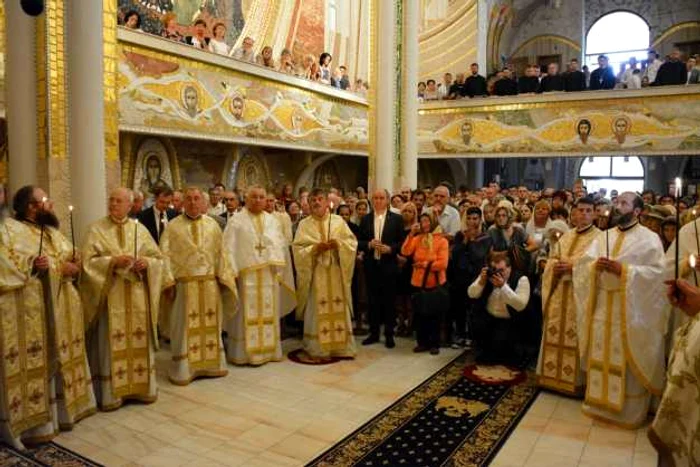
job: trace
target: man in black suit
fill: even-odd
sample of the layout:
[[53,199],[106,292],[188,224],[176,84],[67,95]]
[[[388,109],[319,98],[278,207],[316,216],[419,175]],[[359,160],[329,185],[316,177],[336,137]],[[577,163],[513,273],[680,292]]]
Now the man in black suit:
[[383,321],[386,348],[391,348],[395,347],[394,338],[394,329],[396,322],[395,299],[397,282],[400,270],[397,261],[397,255],[400,251],[403,232],[403,221],[401,216],[390,211],[388,207],[389,201],[389,194],[384,188],[375,191],[372,197],[373,211],[362,218],[360,225],[358,248],[364,255],[364,261],[367,284],[367,293],[369,305],[370,335],[361,344],[368,345],[379,342],[380,328]]
[[240,200],[238,192],[235,190],[230,191],[223,192],[223,200],[226,210],[224,213],[218,216],[223,219],[225,223],[239,211],[240,207]]
[[600,55],[598,58],[599,67],[591,73],[589,90],[593,90],[614,89],[616,82],[616,78],[612,69],[608,65],[608,58],[604,55]]
[[486,79],[479,74],[479,67],[477,63],[472,63],[470,67],[470,76],[466,79],[464,87],[466,93],[470,98],[486,96],[488,94],[487,87]]
[[170,207],[172,203],[173,194],[173,190],[166,186],[153,189],[154,199],[154,204],[149,208],[142,210],[137,217],[139,222],[143,224],[148,230],[155,242],[158,243],[161,236],[168,222],[178,215],[178,212]]

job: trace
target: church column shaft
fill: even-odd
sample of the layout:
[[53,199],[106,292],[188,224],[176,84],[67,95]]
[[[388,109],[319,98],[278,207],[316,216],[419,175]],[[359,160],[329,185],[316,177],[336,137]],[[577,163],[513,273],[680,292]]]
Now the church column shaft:
[[72,199],[78,210],[76,214],[76,234],[84,233],[88,225],[106,214],[106,187],[104,109],[105,99],[103,85],[104,78],[103,43],[103,0],[70,0],[67,4],[69,18],[68,49],[79,53],[69,53],[69,60],[71,175],[72,182],[71,191]]
[[27,184],[36,184],[38,179],[37,174],[37,133],[39,127],[37,123],[37,85],[35,69],[36,65],[36,40],[35,36],[36,20],[23,12],[19,1],[8,1],[6,5],[6,25],[7,41],[6,88],[12,92],[6,92],[8,130],[9,176],[10,189],[13,191]]
[[417,188],[418,154],[417,134],[418,128],[418,106],[417,91],[419,60],[418,36],[420,19],[419,0],[404,0],[403,35],[402,51],[403,55],[401,71],[403,80],[401,102],[401,129],[402,135],[400,157],[401,166],[400,177],[400,186],[408,186],[413,189]]

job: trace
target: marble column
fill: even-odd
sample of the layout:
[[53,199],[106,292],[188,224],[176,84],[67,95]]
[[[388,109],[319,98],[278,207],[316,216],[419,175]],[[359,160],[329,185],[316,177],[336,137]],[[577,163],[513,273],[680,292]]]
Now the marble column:
[[103,85],[104,76],[103,37],[103,2],[94,0],[69,0],[67,13],[69,18],[68,49],[79,53],[69,53],[70,124],[71,170],[71,196],[76,206],[75,226],[77,235],[84,233],[88,225],[106,214],[106,173],[104,104],[105,96]]
[[374,159],[370,163],[369,184],[370,190],[382,188],[392,190],[394,186],[394,180],[396,172],[396,157],[398,149],[398,129],[396,125],[397,103],[396,68],[397,64],[396,43],[396,21],[397,17],[396,6],[397,0],[373,0],[373,6],[375,13],[372,36],[375,41],[373,51],[370,90],[371,95],[370,112],[373,112],[373,123],[369,131],[375,133],[370,135],[371,140],[370,157]]
[[479,66],[480,73],[485,76],[488,74],[487,65],[487,55],[488,33],[490,13],[488,0],[477,0],[477,37],[476,44],[477,48],[476,55],[476,62]]
[[470,176],[470,180],[471,188],[477,190],[481,188],[484,184],[484,159],[475,159],[470,160],[469,168]]
[[417,133],[418,129],[418,100],[416,96],[418,79],[419,57],[418,39],[420,19],[420,0],[403,0],[403,25],[402,60],[401,120],[400,177],[400,187],[407,186],[413,189],[417,189],[418,153]]
[[9,187],[12,192],[27,184],[37,184],[38,180],[37,170],[38,160],[37,130],[38,132],[37,115],[36,43],[36,19],[27,15],[22,11],[19,1],[6,2],[6,37],[11,39],[6,42],[7,51],[5,72],[6,76],[6,89],[11,91],[6,93],[8,135],[9,177]]

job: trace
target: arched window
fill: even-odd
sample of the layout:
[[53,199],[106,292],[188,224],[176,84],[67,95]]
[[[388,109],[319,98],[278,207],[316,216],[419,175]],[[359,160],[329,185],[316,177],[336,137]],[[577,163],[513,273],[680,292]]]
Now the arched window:
[[605,15],[593,24],[586,37],[586,53],[585,62],[592,72],[597,66],[597,57],[602,54],[608,56],[609,64],[617,74],[620,69],[620,63],[628,62],[631,57],[635,57],[639,63],[646,59],[649,46],[650,34],[649,26],[645,20],[636,14],[624,11],[619,11]]
[[579,171],[579,177],[584,180],[588,192],[593,193],[598,192],[601,188],[605,189],[608,197],[613,189],[621,193],[627,191],[641,192],[644,188],[644,167],[640,158],[635,156],[620,156],[616,157],[604,156],[586,157],[582,162]]

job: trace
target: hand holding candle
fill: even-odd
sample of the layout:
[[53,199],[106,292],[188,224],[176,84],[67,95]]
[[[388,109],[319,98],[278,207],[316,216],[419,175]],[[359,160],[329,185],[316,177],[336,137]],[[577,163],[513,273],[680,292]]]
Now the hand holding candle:
[[693,253],[689,257],[689,265],[693,272],[695,285],[697,288],[698,284],[698,280],[696,268],[696,257]]
[[71,205],[68,206],[69,211],[70,223],[71,234],[72,248],[72,261],[75,261],[76,256],[75,247],[75,236],[73,218],[73,213],[74,207]]
[[676,224],[675,253],[675,279],[678,280],[679,276],[679,243],[680,221],[679,217],[680,213],[679,206],[680,198],[682,191],[682,181],[678,176],[675,180],[675,185],[676,219]]
[[334,206],[332,200],[329,204],[329,219],[328,226],[327,241],[330,241],[331,226],[333,209]]
[[606,210],[605,212],[606,222],[606,232],[605,230],[606,236],[606,257],[608,260],[610,256],[609,251],[609,231],[610,225],[609,227],[610,219],[610,210]]

